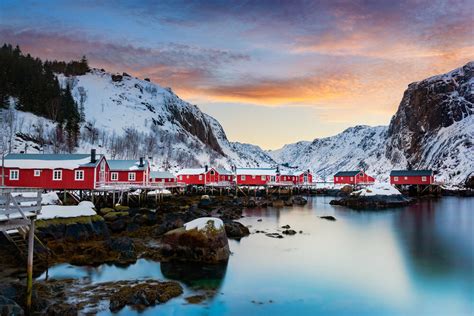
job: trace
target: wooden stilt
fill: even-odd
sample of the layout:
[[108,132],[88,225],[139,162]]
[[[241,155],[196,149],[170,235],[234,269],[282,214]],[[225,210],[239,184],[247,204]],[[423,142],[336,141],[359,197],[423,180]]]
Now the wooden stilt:
[[33,266],[34,244],[34,240],[35,222],[32,218],[29,230],[28,241],[28,247],[27,270],[27,286],[26,305],[26,309],[27,315],[31,315],[32,296],[33,282]]

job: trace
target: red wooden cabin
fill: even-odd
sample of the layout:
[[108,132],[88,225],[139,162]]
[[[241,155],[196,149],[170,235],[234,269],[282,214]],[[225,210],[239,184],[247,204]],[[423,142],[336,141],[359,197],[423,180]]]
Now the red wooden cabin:
[[5,186],[14,187],[37,188],[45,189],[92,190],[105,183],[109,167],[105,158],[103,155],[96,155],[94,148],[90,154],[9,154],[5,157],[4,166]]
[[334,183],[337,184],[349,184],[353,185],[358,184],[367,184],[374,183],[376,180],[372,177],[366,174],[364,171],[360,170],[361,171],[343,171],[337,172],[334,176]]
[[295,184],[311,184],[313,181],[313,176],[309,169],[305,171],[299,171],[294,173],[295,179]]
[[145,158],[141,158],[138,160],[109,160],[108,162],[110,170],[108,181],[111,184],[117,184],[121,183],[124,184],[143,185],[147,185],[149,180],[150,168],[148,162],[143,159]]
[[166,186],[167,185],[171,185],[176,184],[177,180],[177,178],[171,173],[167,171],[151,171],[150,174],[150,183],[161,183]]
[[396,185],[425,185],[434,183],[435,179],[434,178],[434,172],[431,170],[393,170],[390,174],[390,183]]
[[279,176],[278,179],[280,183],[289,183],[296,184],[297,182],[298,176],[292,171],[282,171]]
[[183,169],[177,173],[177,179],[178,183],[183,183],[187,185],[223,184],[227,183],[231,184],[233,180],[233,176],[231,172],[224,169],[209,168],[207,165],[203,168],[193,168]]
[[238,185],[251,186],[260,186],[265,185],[271,182],[279,182],[279,174],[277,169],[273,168],[236,168],[236,180]]

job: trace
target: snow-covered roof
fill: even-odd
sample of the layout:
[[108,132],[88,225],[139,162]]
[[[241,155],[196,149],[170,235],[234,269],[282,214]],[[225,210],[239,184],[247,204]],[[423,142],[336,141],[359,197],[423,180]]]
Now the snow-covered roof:
[[150,174],[150,178],[155,179],[176,178],[175,177],[172,173],[171,173],[167,171],[151,171]]
[[206,172],[205,168],[185,168],[187,169],[183,169],[177,172],[177,175],[198,175],[203,174]]
[[37,169],[76,169],[80,167],[95,167],[100,161],[103,155],[96,155],[96,161],[92,163],[90,154],[9,154],[5,156],[4,166],[10,168]]
[[140,161],[138,160],[108,160],[108,164],[110,168],[111,171],[128,171],[145,170],[147,162],[145,161],[143,162],[143,166],[140,166]]
[[216,168],[216,171],[221,175],[232,175],[232,172],[226,169],[222,168]]
[[276,173],[277,173],[275,168],[237,168],[236,170],[236,174],[239,175],[276,175]]
[[362,171],[341,171],[337,172],[334,176],[355,176],[361,172]]
[[433,175],[433,171],[431,170],[393,170],[390,172],[390,176],[431,176]]

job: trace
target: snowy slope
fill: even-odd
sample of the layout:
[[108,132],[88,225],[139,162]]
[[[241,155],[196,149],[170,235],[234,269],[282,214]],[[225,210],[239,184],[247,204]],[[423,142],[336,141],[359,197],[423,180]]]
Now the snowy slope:
[[[126,75],[115,76],[102,70],[94,69],[82,76],[68,77],[57,75],[61,85],[71,87],[73,96],[85,115],[85,121],[81,129],[81,140],[76,152],[87,152],[92,148],[98,148],[98,152],[114,159],[136,158],[140,156],[153,157],[153,163],[156,168],[164,168],[173,170],[184,167],[195,167],[207,164],[229,168],[233,165],[244,166],[257,166],[274,164],[273,160],[257,146],[229,142],[222,127],[216,120],[200,111],[198,107],[182,100],[168,88],[163,88],[156,84]],[[27,113],[11,110],[14,119],[12,151],[45,152],[62,151],[60,147],[55,145],[54,136],[56,124],[46,119]]]

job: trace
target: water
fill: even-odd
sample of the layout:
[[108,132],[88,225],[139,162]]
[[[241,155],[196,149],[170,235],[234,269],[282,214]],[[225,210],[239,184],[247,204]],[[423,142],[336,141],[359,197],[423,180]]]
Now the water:
[[[59,265],[49,270],[50,277],[86,277],[95,282],[142,278],[179,280],[185,288],[185,294],[162,305],[148,309],[141,315],[283,315],[474,315],[474,198],[446,197],[440,200],[424,201],[406,208],[375,212],[359,212],[329,205],[330,197],[314,197],[303,207],[255,209],[245,211],[242,223],[251,226],[251,231],[260,230],[275,232],[286,224],[303,233],[275,240],[262,234],[253,234],[239,241],[230,241],[232,255],[227,266],[212,269],[208,267],[200,269],[141,260],[126,268],[104,265],[97,268],[82,268],[69,265]],[[187,304],[183,297],[202,292],[203,289],[212,289],[216,292],[202,304],[195,305]],[[319,219],[323,215],[332,215],[338,218],[336,222]],[[137,313],[127,308],[117,315],[133,315]]]

